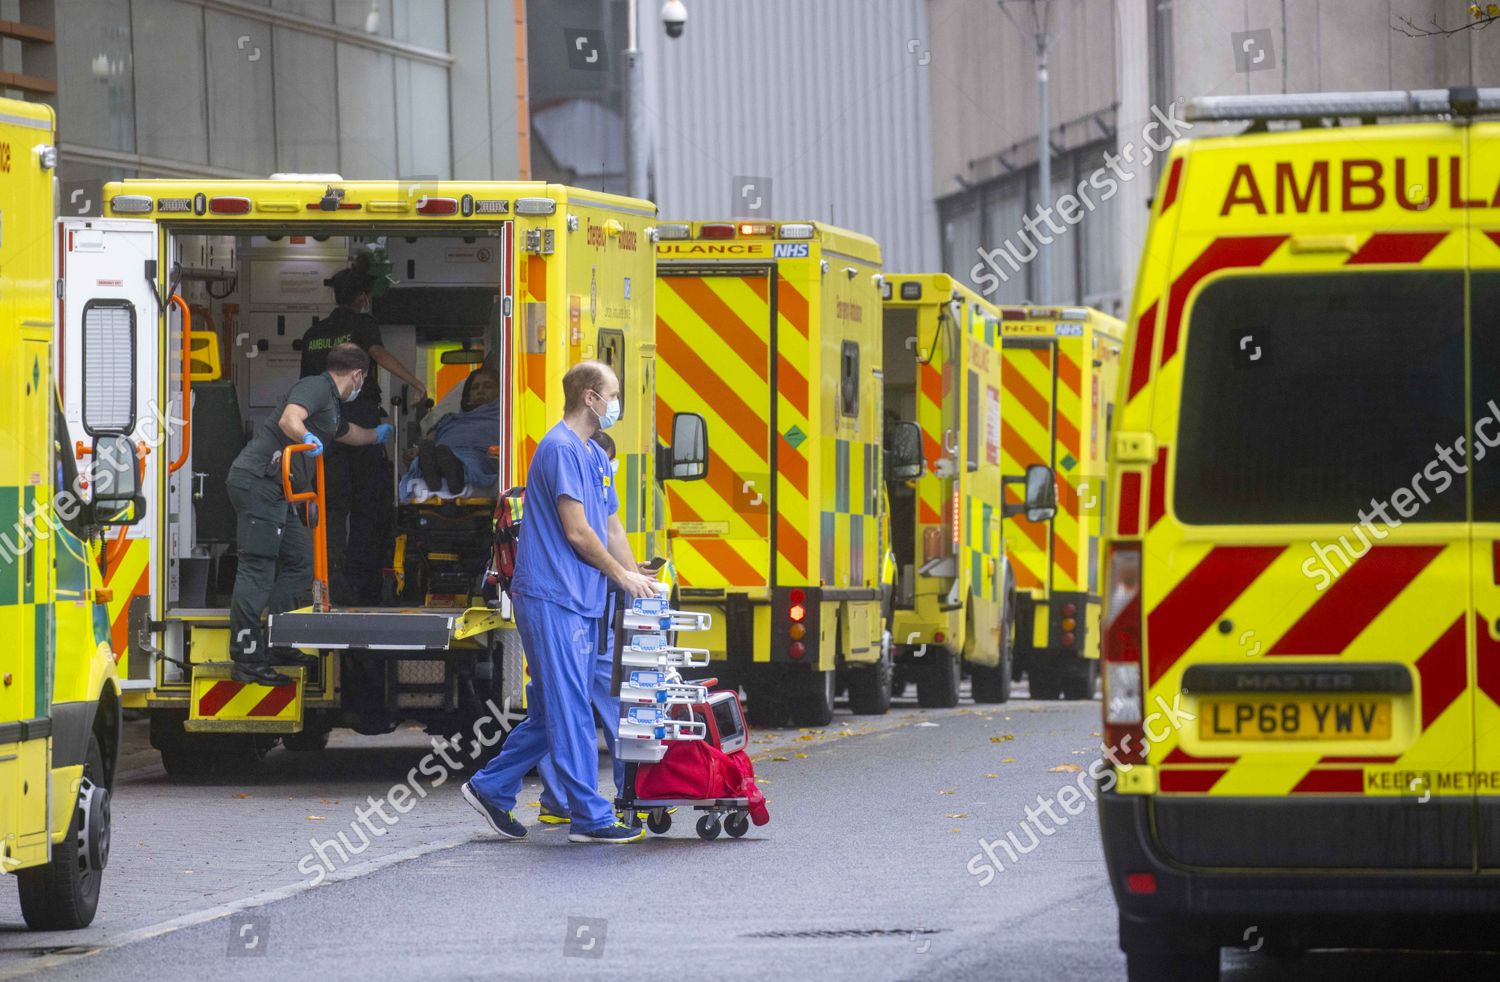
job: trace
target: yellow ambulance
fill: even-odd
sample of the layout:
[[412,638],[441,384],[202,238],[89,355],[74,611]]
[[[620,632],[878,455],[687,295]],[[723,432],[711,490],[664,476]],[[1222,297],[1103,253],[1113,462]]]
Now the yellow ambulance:
[[657,266],[658,421],[663,436],[678,439],[665,424],[677,412],[701,413],[715,433],[705,482],[669,487],[673,560],[683,605],[714,611],[714,629],[705,643],[716,659],[711,673],[748,691],[750,717],[758,725],[824,726],[831,720],[838,685],[845,685],[856,713],[883,713],[889,708],[890,656],[882,639],[880,578],[883,552],[880,483],[882,419],[880,249],[867,237],[818,223],[697,221],[658,225]]
[[888,616],[896,660],[896,687],[913,677],[920,705],[947,708],[959,704],[961,671],[968,669],[974,701],[997,704],[1010,698],[1018,591],[1002,530],[1003,513],[1046,529],[1055,507],[1051,461],[1031,461],[1031,491],[1048,499],[1026,506],[1025,491],[1017,491],[1017,505],[1002,508],[1003,437],[1014,407],[1002,394],[1001,311],[947,274],[888,275],[883,286],[886,487],[895,570]]
[[1310,947],[1493,947],[1500,908],[1500,324],[1500,89],[1216,97],[1190,103],[1187,119],[1231,123],[1240,133],[1177,142],[1163,170],[1131,311],[1110,469],[1104,638],[1104,722],[1110,760],[1100,776],[1103,838],[1131,980],[1218,979],[1221,945],[1296,951]]
[[[143,489],[151,517],[109,544],[110,628],[122,658],[126,704],[149,713],[152,741],[170,774],[191,774],[255,764],[278,740],[291,750],[321,750],[334,726],[378,735],[409,719],[472,743],[486,717],[523,706],[524,668],[505,598],[487,602],[480,584],[489,558],[495,497],[386,501],[399,548],[389,547],[387,607],[301,610],[270,619],[269,643],[321,654],[319,663],[279,690],[228,679],[228,603],[234,580],[236,522],[224,478],[251,425],[276,408],[300,373],[302,335],[335,307],[327,279],[355,262],[382,273],[373,308],[387,350],[433,384],[434,418],[454,407],[470,373],[485,365],[500,376],[499,424],[494,435],[501,488],[521,486],[535,445],[562,416],[561,378],[570,364],[593,357],[611,364],[622,381],[622,418],[609,433],[617,443],[622,520],[642,558],[666,551],[661,480],[701,475],[707,440],[701,419],[687,414],[661,424],[677,436],[677,450],[658,447],[655,391],[654,204],[544,183],[346,181],[335,175],[286,175],[264,180],[138,180],[106,185],[105,217],[62,221],[56,248],[62,264],[59,376],[70,426],[110,425],[157,438],[144,463]],[[391,448],[392,489],[421,431],[386,378],[387,410],[398,432]]]
[[[1005,411],[1000,444],[1008,515],[1004,534],[1018,589],[1016,669],[1027,672],[1032,699],[1092,699],[1098,684],[1099,548],[1106,493],[1106,461],[1124,329],[1123,322],[1091,308],[1024,306],[1000,310]],[[1054,469],[1059,505],[1048,522],[1027,522],[1020,511],[1026,470],[1040,463]]]
[[[121,695],[104,609],[109,595],[91,553],[102,527],[141,519],[143,503],[137,493],[137,452],[127,434],[111,429],[71,429],[61,416],[53,380],[53,254],[55,126],[49,106],[0,99],[0,213],[5,219],[0,244],[0,304],[7,329],[0,338],[0,414],[7,422],[0,464],[0,633],[6,640],[6,656],[0,660],[0,871],[16,875],[26,925],[37,930],[77,929],[88,925],[95,915],[110,844],[110,796],[120,743]],[[87,450],[85,466],[75,466],[74,446]]]

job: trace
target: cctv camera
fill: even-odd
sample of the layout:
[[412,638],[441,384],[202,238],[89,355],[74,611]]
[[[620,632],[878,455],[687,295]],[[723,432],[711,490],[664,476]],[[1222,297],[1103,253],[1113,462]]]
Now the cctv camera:
[[688,18],[687,8],[681,0],[667,0],[661,10],[661,16],[668,38],[677,38],[682,35]]

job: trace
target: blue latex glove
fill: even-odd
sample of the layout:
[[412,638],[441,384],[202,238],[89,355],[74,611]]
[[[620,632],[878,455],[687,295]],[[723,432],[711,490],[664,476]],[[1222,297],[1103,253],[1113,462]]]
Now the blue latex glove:
[[390,439],[394,432],[394,427],[389,423],[381,423],[375,429],[375,442],[378,444],[384,443]]
[[302,442],[313,445],[314,449],[305,453],[312,457],[319,457],[323,452],[324,446],[320,438],[315,434],[309,431]]

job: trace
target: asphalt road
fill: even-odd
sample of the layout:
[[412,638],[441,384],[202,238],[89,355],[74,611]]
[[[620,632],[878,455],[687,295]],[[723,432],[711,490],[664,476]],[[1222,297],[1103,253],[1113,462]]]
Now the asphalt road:
[[[699,841],[685,818],[665,836],[623,848],[569,845],[563,830],[534,826],[525,842],[498,841],[458,797],[455,782],[439,789],[389,831],[416,830],[371,862],[364,856],[341,874],[351,878],[305,890],[279,844],[274,877],[282,893],[249,883],[237,894],[269,901],[237,911],[233,888],[183,903],[186,876],[159,883],[164,911],[189,911],[174,917],[107,907],[76,949],[57,950],[63,935],[26,947],[21,932],[4,932],[0,977],[27,971],[27,978],[128,980],[217,979],[712,978],[1116,980],[1125,978],[1093,808],[1085,807],[984,887],[969,869],[980,843],[1017,829],[1039,793],[1052,797],[1097,755],[1098,705],[1018,702],[1002,707],[972,707],[946,712],[901,711],[876,723],[842,716],[835,731],[763,733],[755,751],[773,819],[741,840]],[[1500,961],[1455,956],[1318,953],[1293,962],[1227,952],[1225,979],[1247,982],[1305,978],[1374,980],[1494,977]],[[390,774],[370,774],[372,749],[353,743],[295,763],[294,775],[316,766],[378,795],[390,786]],[[194,823],[191,791],[200,793],[199,816],[224,812],[224,787],[192,788],[177,811],[184,826]],[[377,747],[380,762],[421,757],[425,745],[411,736]],[[239,851],[256,849],[254,828],[226,828],[214,833]],[[274,761],[254,794],[270,800],[281,790]],[[290,810],[302,810],[305,789],[293,781]],[[212,849],[191,861],[207,872],[215,867]]]

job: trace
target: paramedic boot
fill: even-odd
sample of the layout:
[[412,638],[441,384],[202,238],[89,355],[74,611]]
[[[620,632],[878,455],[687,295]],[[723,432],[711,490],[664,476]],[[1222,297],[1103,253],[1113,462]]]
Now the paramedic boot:
[[236,662],[231,669],[231,680],[247,684],[255,684],[279,687],[294,684],[295,679],[277,671],[269,665],[255,664],[248,664]]

